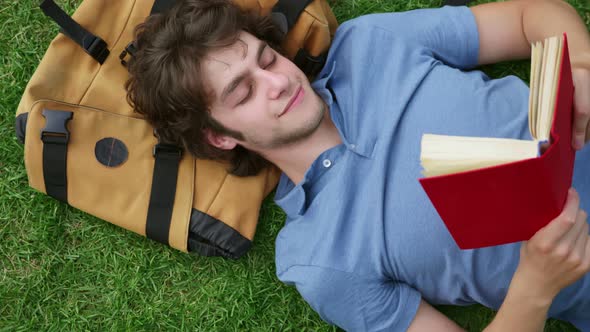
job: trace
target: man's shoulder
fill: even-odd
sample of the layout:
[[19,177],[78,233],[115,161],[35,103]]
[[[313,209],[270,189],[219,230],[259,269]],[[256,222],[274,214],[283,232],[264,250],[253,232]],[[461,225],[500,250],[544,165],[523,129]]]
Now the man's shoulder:
[[340,24],[337,30],[363,29],[380,28],[388,30],[398,24],[405,24],[407,20],[411,20],[417,17],[421,17],[425,19],[429,17],[428,13],[435,13],[441,10],[440,8],[430,8],[426,10],[419,9],[397,12],[386,12],[366,14],[348,20]]
[[[349,56],[350,51],[354,50],[353,54],[364,54],[382,51],[380,45],[387,45],[395,40],[404,43],[411,41],[416,34],[423,33],[419,30],[415,30],[408,27],[414,23],[417,12],[415,11],[380,13],[374,13],[360,16],[343,22],[338,28],[334,37],[330,50],[337,55],[344,51],[348,51],[345,57]],[[425,16],[422,13],[419,17]],[[428,19],[425,17],[419,19]]]
[[352,32],[361,32],[373,29],[373,28],[381,26],[377,23],[382,16],[390,16],[394,19],[400,13],[374,13],[372,14],[362,15],[344,22],[339,26],[336,32],[335,39],[340,35],[345,34],[349,34]]
[[424,27],[436,27],[448,24],[452,24],[452,20],[459,18],[463,19],[472,15],[468,7],[460,7],[444,6],[446,7],[426,8],[418,8],[406,11],[374,13],[359,16],[341,23],[335,35],[346,33],[353,31],[362,31],[375,29],[379,29],[391,32],[397,37],[411,39],[414,34],[419,34],[423,33]]

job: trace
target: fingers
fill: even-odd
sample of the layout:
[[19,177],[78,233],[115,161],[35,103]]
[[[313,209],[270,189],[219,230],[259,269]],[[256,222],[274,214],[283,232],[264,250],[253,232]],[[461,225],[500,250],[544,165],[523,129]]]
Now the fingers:
[[590,70],[583,68],[573,68],[572,73],[575,87],[574,94],[574,114],[572,144],[575,149],[578,150],[582,148],[584,144],[590,137],[587,133],[590,133],[590,128],[589,124],[590,118]]
[[538,242],[540,248],[543,249],[550,250],[555,247],[562,237],[564,237],[572,228],[576,223],[579,207],[579,197],[576,191],[572,188],[569,189],[565,205],[560,215],[553,220],[534,235],[531,241]]
[[587,215],[585,211],[579,209],[574,226],[561,239],[556,246],[554,254],[556,259],[559,261],[564,261],[566,265],[574,269],[579,266],[586,255],[585,253],[588,240],[588,232]]
[[570,251],[574,251],[577,245],[578,240],[582,239],[583,241],[588,234],[587,229],[587,224],[586,220],[587,216],[586,212],[582,210],[578,210],[575,223],[564,236],[560,239],[558,243],[560,254],[567,255]]
[[585,252],[585,256],[580,268],[581,268],[583,273],[586,273],[590,271],[590,238],[589,238],[586,243]]
[[586,251],[588,247],[589,237],[588,230],[589,226],[586,219],[588,214],[584,213],[580,213],[580,222],[576,222],[581,226],[577,227],[573,227],[578,230],[573,247],[573,253],[581,259],[582,259],[590,255]]
[[550,222],[521,247],[521,260],[518,268],[520,273],[527,282],[542,298],[553,299],[560,290],[576,281],[590,270],[590,237],[588,233],[590,227],[587,221],[587,213],[579,208],[579,196],[572,187],[568,193],[562,213]]
[[[572,140],[573,138],[573,145],[574,149],[578,150],[582,149],[586,140],[587,133],[590,129],[588,123],[590,120],[590,106],[585,107],[580,99],[590,99],[590,94],[587,95],[577,98],[574,104],[574,116],[573,131],[574,129]],[[590,101],[586,102],[590,103]]]
[[[567,265],[576,273],[584,274],[590,270],[590,237],[588,233],[589,226],[587,220],[587,214],[582,210],[576,223],[576,226],[580,225],[579,227],[575,227],[578,231],[575,241],[571,249],[564,258]],[[566,246],[569,244],[563,244]]]

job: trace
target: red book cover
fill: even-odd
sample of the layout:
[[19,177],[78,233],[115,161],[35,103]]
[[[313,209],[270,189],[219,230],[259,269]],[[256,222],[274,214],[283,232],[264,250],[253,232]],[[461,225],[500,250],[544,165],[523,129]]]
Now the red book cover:
[[568,189],[571,187],[575,152],[572,146],[573,86],[567,41],[564,33],[564,43],[558,80],[555,111],[551,131],[551,145],[540,157],[469,171],[419,179],[421,184],[455,241],[461,249],[470,249],[521,241],[530,239],[537,231],[560,214],[565,203]]

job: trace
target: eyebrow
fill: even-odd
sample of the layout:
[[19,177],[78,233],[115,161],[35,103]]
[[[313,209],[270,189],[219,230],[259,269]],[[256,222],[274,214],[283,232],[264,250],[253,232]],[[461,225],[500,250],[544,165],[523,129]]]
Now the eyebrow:
[[[230,83],[226,86],[221,95],[221,101],[224,102],[227,97],[236,89],[243,80],[247,77],[247,73],[244,72],[235,77]],[[258,46],[256,57],[256,62],[258,63],[259,62],[261,57],[264,50],[268,45],[265,41],[261,41]],[[246,57],[245,55],[244,58]]]

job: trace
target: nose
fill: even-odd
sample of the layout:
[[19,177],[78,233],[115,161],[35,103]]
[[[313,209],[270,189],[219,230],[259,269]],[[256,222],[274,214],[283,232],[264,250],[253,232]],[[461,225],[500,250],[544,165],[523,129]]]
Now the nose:
[[289,80],[286,74],[264,70],[262,70],[261,75],[264,82],[266,82],[267,88],[267,95],[269,99],[277,99],[281,97],[283,93],[287,91],[289,86]]

